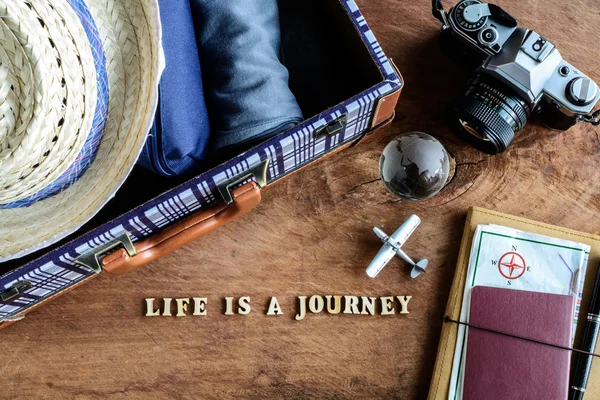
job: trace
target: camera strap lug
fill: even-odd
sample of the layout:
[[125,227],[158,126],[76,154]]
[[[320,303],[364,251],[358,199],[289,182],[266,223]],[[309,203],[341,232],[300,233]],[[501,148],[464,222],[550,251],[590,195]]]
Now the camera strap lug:
[[600,109],[592,114],[585,115],[580,117],[579,120],[585,122],[592,124],[594,126],[599,126],[600,124]]
[[448,18],[447,13],[446,13],[442,4],[441,0],[432,0],[432,10],[433,16],[437,19],[443,24],[442,29],[443,30],[450,28],[450,23],[449,25]]

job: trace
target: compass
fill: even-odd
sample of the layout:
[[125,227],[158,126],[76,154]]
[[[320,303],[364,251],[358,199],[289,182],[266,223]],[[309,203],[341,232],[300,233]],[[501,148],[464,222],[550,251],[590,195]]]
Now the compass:
[[508,252],[501,257],[498,262],[498,269],[501,275],[506,278],[512,280],[518,279],[525,273],[526,269],[526,265],[525,261],[521,255],[515,252]]

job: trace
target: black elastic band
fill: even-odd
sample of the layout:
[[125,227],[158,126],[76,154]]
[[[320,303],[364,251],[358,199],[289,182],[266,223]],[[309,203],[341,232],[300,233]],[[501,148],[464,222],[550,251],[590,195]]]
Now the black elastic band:
[[534,339],[528,338],[507,333],[463,322],[457,321],[452,319],[448,316],[445,317],[445,323],[449,322],[454,323],[476,329],[505,336],[530,342],[545,345],[559,349],[566,350],[583,354],[596,357],[600,357],[600,355],[593,353],[569,347],[554,344],[541,341]]

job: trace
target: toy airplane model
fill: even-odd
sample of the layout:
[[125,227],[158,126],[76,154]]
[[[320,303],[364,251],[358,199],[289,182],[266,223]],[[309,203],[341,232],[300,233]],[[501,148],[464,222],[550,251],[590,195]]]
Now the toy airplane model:
[[423,259],[415,263],[401,248],[407,240],[421,223],[420,217],[413,215],[392,235],[388,237],[380,228],[374,227],[373,229],[375,233],[384,243],[383,247],[375,257],[367,269],[367,276],[374,278],[386,266],[395,255],[399,256],[408,263],[413,266],[410,276],[414,279],[424,272],[428,264],[428,259]]

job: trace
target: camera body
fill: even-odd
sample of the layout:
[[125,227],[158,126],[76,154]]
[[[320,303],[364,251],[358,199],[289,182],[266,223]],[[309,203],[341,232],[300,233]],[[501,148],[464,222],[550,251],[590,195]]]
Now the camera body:
[[577,122],[588,117],[600,99],[600,89],[596,83],[576,68],[564,60],[553,44],[536,32],[518,27],[516,19],[496,5],[483,3],[477,0],[463,0],[445,14],[439,1],[434,0],[434,13],[443,23],[440,41],[444,53],[454,60],[465,64],[474,71],[465,91],[450,104],[447,114],[451,127],[464,139],[482,151],[493,154],[504,151],[531,115],[535,115],[550,129],[567,130]]

